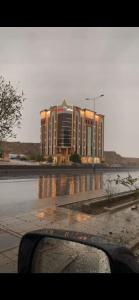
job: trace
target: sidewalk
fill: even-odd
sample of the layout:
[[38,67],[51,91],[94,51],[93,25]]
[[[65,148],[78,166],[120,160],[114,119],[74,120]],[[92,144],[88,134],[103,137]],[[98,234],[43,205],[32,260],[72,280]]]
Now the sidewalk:
[[18,253],[19,245],[20,241],[20,237],[17,237],[17,236],[10,233],[8,231],[0,230],[0,273],[17,273]]
[[55,208],[48,208],[35,210],[31,212],[23,214],[19,214],[14,217],[5,218],[5,217],[0,218],[0,272],[17,272],[17,259],[19,244],[22,236],[26,233],[30,231],[47,228],[55,228],[79,231],[89,233],[103,237],[107,240],[113,242],[129,247],[133,248],[133,242],[137,241],[137,237],[139,237],[139,205],[137,210],[131,210],[131,207],[129,207],[124,210],[116,212],[112,214],[108,212],[102,215],[98,215],[94,216],[85,214],[68,209],[60,207]]

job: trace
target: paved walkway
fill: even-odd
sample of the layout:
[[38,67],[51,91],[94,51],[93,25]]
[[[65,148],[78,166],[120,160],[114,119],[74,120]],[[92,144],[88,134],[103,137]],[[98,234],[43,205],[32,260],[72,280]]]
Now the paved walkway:
[[114,241],[121,244],[126,246],[131,247],[136,240],[139,235],[139,205],[137,210],[131,210],[131,207],[117,212],[113,214],[109,212],[99,215],[93,216],[77,212],[61,207],[57,207],[56,209],[49,207],[42,209],[35,210],[29,213],[19,214],[14,217],[7,217],[9,218],[1,217],[0,220],[0,272],[17,272],[17,257],[19,244],[22,236],[29,231],[41,229],[46,228],[51,228],[68,229],[77,231],[81,231],[101,236],[110,241]]

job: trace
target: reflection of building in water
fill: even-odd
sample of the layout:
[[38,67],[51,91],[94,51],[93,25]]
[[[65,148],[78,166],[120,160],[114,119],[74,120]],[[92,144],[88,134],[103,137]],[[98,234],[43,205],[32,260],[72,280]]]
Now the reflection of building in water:
[[46,197],[50,197],[49,196],[51,192],[51,182],[50,177],[49,177],[45,179],[44,186],[44,192],[46,195]]
[[69,178],[69,195],[73,195],[74,193],[74,177],[73,176]]
[[68,218],[68,225],[74,224],[73,223],[75,220],[79,222],[83,222],[88,220],[92,217],[90,216],[89,215],[78,212],[77,211],[75,215],[74,212],[72,210],[68,210],[68,216],[67,214]]
[[66,181],[66,177],[62,175],[62,176],[59,177],[60,181],[59,179],[59,186],[61,190],[64,186],[65,188]]
[[81,192],[80,191],[80,181],[79,176],[75,176],[74,181],[75,193]]
[[59,195],[63,195],[67,194],[67,177],[62,175],[61,175],[57,178],[56,189],[56,195],[58,196]]
[[84,188],[85,188],[84,192],[88,190],[88,179],[86,174],[84,177]]
[[95,175],[91,174],[88,174],[84,175],[80,175],[82,176],[77,175],[68,177],[69,176],[61,175],[59,177],[51,176],[53,177],[46,176],[48,177],[41,176],[39,179],[39,199],[50,197],[54,198],[54,197],[62,195],[72,195],[77,193],[91,191],[103,189],[103,179],[101,174],[97,174]]
[[55,197],[56,195],[56,177],[47,177],[41,176],[39,179],[39,199],[41,199],[49,197]]
[[85,176],[82,176],[81,179],[81,192],[84,192],[85,190]]
[[78,212],[75,217],[78,222],[81,222],[89,220],[91,217],[90,215],[89,217],[89,215]]
[[90,186],[90,175],[89,173],[86,177],[86,183],[88,192],[89,190],[93,190],[92,189]]
[[93,190],[93,179],[94,175],[92,173],[90,176],[90,190]]
[[38,192],[39,196],[38,194],[39,199],[42,199],[43,197],[43,182],[42,177],[39,177],[39,194]]
[[100,175],[95,175],[95,190],[99,190],[102,189],[102,176]]
[[52,183],[51,187],[52,187],[51,197],[56,197],[56,177],[52,177]]
[[44,194],[46,198],[47,196],[47,192],[48,182],[49,178],[46,178],[42,176],[39,178],[39,199],[42,199],[44,196]]

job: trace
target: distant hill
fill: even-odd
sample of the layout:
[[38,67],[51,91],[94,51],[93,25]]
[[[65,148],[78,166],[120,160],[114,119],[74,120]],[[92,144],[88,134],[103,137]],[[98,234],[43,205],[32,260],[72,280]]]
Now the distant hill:
[[104,151],[104,154],[105,162],[110,165],[113,164],[129,165],[135,166],[139,165],[139,158],[138,158],[122,157],[122,156],[113,151]]
[[30,155],[36,155],[40,153],[40,143],[30,143],[14,142],[2,142],[2,148],[4,152],[9,153],[19,154]]
[[[9,153],[21,154],[30,155],[35,155],[40,154],[40,143],[32,143],[14,142],[2,142],[2,147],[4,151],[4,152]],[[123,157],[115,152],[116,151],[104,151],[104,154],[105,162],[110,165],[115,164],[127,165],[131,165],[135,166],[139,165],[139,158],[135,158]]]

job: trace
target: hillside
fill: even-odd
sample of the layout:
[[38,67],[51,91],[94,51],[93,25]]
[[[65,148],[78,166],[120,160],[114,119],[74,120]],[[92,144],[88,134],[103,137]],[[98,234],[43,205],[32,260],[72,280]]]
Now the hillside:
[[104,151],[105,162],[108,164],[114,164],[129,165],[135,166],[139,165],[139,158],[138,158],[122,157],[122,156],[113,151]]
[[9,153],[21,154],[30,155],[36,155],[40,153],[40,143],[29,143],[13,142],[2,142],[2,148],[4,152]]
[[[2,142],[2,147],[5,153],[12,153],[30,155],[36,155],[40,153],[40,143],[30,143],[12,142]],[[139,158],[133,158],[123,157],[115,152],[116,151],[104,151],[105,162],[110,165],[115,164],[128,165],[132,165],[134,166],[139,165]]]

